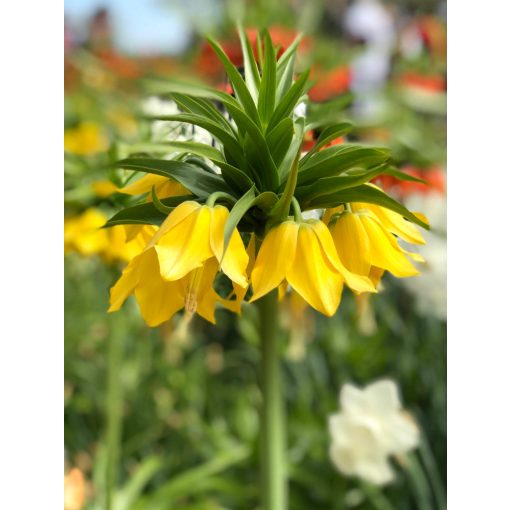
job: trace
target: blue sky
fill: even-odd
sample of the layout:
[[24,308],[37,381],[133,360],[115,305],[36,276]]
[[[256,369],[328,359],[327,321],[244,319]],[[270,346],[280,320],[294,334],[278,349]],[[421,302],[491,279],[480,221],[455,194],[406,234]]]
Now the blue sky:
[[114,41],[119,50],[129,53],[178,53],[186,48],[192,34],[191,20],[202,22],[211,22],[218,13],[213,1],[195,0],[176,2],[181,8],[172,7],[172,1],[152,0],[65,0],[64,7],[66,17],[73,29],[80,30],[83,37],[87,21],[97,8],[106,7],[110,12]]

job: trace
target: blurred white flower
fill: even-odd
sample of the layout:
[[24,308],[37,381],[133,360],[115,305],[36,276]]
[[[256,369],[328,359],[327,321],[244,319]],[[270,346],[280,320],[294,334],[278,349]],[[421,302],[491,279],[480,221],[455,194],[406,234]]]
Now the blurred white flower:
[[417,447],[419,442],[419,429],[409,414],[402,410],[397,386],[392,380],[380,380],[361,389],[347,383],[341,388],[340,399],[341,411],[329,417],[329,429],[331,438],[330,457],[339,471],[348,476],[357,476],[373,484],[382,485],[390,482],[394,477],[388,456],[403,454]]

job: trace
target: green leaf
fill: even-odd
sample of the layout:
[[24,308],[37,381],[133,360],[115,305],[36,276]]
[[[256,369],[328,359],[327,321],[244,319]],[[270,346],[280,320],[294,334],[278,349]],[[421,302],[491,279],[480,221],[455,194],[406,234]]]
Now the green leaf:
[[222,177],[218,175],[211,174],[196,166],[188,163],[176,161],[147,158],[127,158],[116,163],[117,167],[160,175],[172,178],[179,182],[186,188],[199,197],[208,197],[212,192],[219,191],[230,191]]
[[238,108],[228,107],[231,114],[239,129],[246,133],[246,137],[244,145],[246,156],[245,160],[254,164],[251,174],[255,181],[259,176],[261,186],[270,190],[278,188],[278,175],[275,163],[272,158],[265,138],[259,128],[245,112]]
[[258,108],[263,125],[267,126],[273,112],[275,104],[276,90],[276,60],[273,45],[268,31],[264,30],[264,58],[258,102]]
[[162,96],[171,95],[175,93],[179,93],[194,97],[199,97],[208,99],[218,101],[225,105],[233,105],[239,108],[241,104],[237,99],[224,92],[195,81],[182,81],[175,78],[165,78],[165,80],[157,79],[144,79],[145,88],[150,92]]
[[306,209],[323,208],[330,208],[335,207],[342,203],[351,202],[358,202],[376,204],[391,210],[401,215],[410,221],[428,230],[430,229],[429,225],[421,220],[401,204],[382,191],[368,184],[363,184],[361,186],[340,191],[328,195],[324,195],[309,203]]
[[301,161],[301,166],[311,157],[321,149],[321,148],[337,138],[349,132],[353,128],[352,124],[345,122],[329,126],[323,129],[320,135],[312,149],[303,157]]
[[252,205],[252,203],[256,196],[256,189],[253,185],[236,203],[231,210],[224,227],[224,254],[226,251],[232,235],[239,222]]
[[271,192],[264,192],[257,195],[256,192],[255,186],[253,186],[237,201],[230,212],[225,224],[224,233],[224,241],[225,251],[236,227],[250,209],[255,206],[262,206],[262,209],[269,210],[277,201],[277,195]]
[[296,189],[298,170],[299,152],[295,157],[292,163],[291,170],[286,180],[283,192],[270,212],[270,220],[266,225],[266,229],[272,228],[271,226],[284,220],[289,214],[290,208]]
[[[159,225],[163,222],[167,215],[159,211],[153,203],[150,202],[129,207],[128,207],[120,211],[110,218],[104,226],[109,227],[117,225],[130,224],[146,224]],[[194,200],[199,201],[192,195],[188,195],[184,196],[172,197],[161,199],[161,203],[168,207],[175,207],[188,200]]]
[[250,451],[244,446],[237,446],[213,455],[211,460],[183,472],[174,474],[170,480],[159,487],[149,496],[138,501],[133,510],[139,510],[146,509],[148,503],[153,504],[159,501],[163,504],[163,508],[173,508],[175,500],[180,497],[193,494],[194,488],[206,481],[215,475],[243,461],[250,455]]
[[300,154],[303,140],[304,132],[304,128],[305,122],[304,118],[299,118],[294,124],[295,133],[293,139],[287,152],[282,162],[278,168],[278,173],[280,176],[280,182],[284,183],[292,167],[293,162],[295,159],[297,154]]
[[230,186],[232,190],[239,194],[245,193],[254,183],[251,178],[246,175],[243,171],[225,162],[221,161],[212,160],[214,164],[220,167],[222,171],[222,175],[226,183]]
[[193,113],[207,117],[222,127],[228,132],[235,136],[235,133],[231,124],[227,120],[214,106],[208,99],[200,98],[178,93],[173,93],[172,96],[175,102],[182,108],[187,110],[191,113]]
[[222,160],[223,156],[219,150],[209,145],[203,143],[188,141],[171,141],[167,142],[150,142],[138,143],[130,145],[125,144],[123,147],[129,154],[141,153],[141,152],[162,154],[174,152],[188,154],[192,154],[212,160]]
[[291,86],[293,82],[294,74],[295,54],[293,54],[285,66],[284,65],[283,72],[279,75],[277,72],[277,81],[276,98],[276,102],[278,103]]
[[148,117],[154,120],[163,120],[174,121],[193,124],[201,127],[212,133],[223,146],[226,158],[232,161],[239,166],[242,166],[244,162],[244,157],[242,153],[242,150],[237,139],[233,137],[230,133],[226,131],[218,124],[209,118],[200,115],[189,113],[182,113],[180,114],[161,116],[154,116]]
[[427,181],[409,174],[405,172],[400,171],[394,167],[388,167],[383,173],[386,175],[390,175],[404,181],[415,182],[427,185],[431,184]]
[[389,159],[390,149],[366,147],[358,145],[344,144],[325,149],[317,153],[309,159],[308,158],[300,168],[298,179],[298,186],[311,183],[322,177],[328,177],[336,175],[355,167],[368,168],[382,163]]
[[351,103],[354,97],[353,93],[347,93],[333,100],[322,103],[310,103],[308,108],[307,117],[306,131],[328,126],[332,124],[342,122],[344,119],[344,115],[342,111]]
[[164,458],[153,455],[144,459],[138,466],[134,474],[130,477],[128,481],[122,489],[118,491],[115,497],[115,510],[129,510],[133,504],[137,501],[143,490],[148,483],[164,466]]
[[307,87],[307,82],[309,71],[306,71],[296,80],[278,104],[271,118],[267,129],[271,130],[280,122],[282,118],[289,116],[304,93]]
[[357,171],[352,171],[345,175],[321,178],[312,184],[307,186],[297,187],[295,194],[296,198],[300,201],[300,203],[305,205],[318,198],[323,195],[329,195],[338,191],[345,189],[359,186],[371,180],[385,172],[385,166],[378,166],[369,170],[361,169]]
[[277,64],[277,77],[279,81],[285,70],[285,69],[288,64],[289,60],[293,58],[297,50],[299,44],[303,38],[303,34],[299,34],[293,42],[289,46],[280,57]]
[[294,122],[289,117],[283,119],[272,131],[267,134],[266,139],[271,155],[276,166],[279,166],[286,154],[289,148],[294,135]]
[[239,72],[229,59],[220,46],[212,39],[208,38],[208,41],[219,58],[220,59],[231,82],[237,98],[244,108],[249,116],[253,119],[255,123],[260,125],[259,115],[255,104],[244,80]]
[[255,103],[258,101],[259,89],[261,80],[260,78],[259,71],[256,60],[254,56],[252,47],[244,30],[240,28],[238,30],[243,54],[244,70],[246,84]]

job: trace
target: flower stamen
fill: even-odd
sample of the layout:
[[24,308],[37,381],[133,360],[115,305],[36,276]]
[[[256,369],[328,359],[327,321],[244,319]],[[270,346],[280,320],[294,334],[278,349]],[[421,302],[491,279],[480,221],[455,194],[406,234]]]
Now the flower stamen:
[[204,268],[203,266],[198,268],[191,271],[190,278],[186,289],[185,298],[185,307],[186,315],[192,316],[196,311],[197,307],[197,303],[198,291],[202,277]]

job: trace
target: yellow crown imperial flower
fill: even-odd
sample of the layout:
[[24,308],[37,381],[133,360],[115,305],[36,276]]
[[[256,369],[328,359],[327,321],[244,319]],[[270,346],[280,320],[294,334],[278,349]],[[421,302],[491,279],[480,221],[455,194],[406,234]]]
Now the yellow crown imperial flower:
[[219,265],[215,259],[211,258],[202,266],[192,271],[182,278],[175,281],[166,281],[161,277],[159,261],[155,250],[149,248],[130,262],[119,279],[110,291],[110,305],[109,312],[113,312],[119,309],[130,294],[134,293],[144,320],[149,326],[154,327],[168,320],[176,313],[184,308],[189,316],[197,313],[211,323],[215,323],[214,311],[216,302],[223,302],[222,298],[213,290],[213,282],[217,273]]
[[86,256],[99,255],[108,263],[119,260],[128,262],[134,257],[139,254],[156,231],[157,227],[150,225],[137,226],[136,234],[129,237],[129,232],[124,225],[119,225],[106,229],[102,228],[108,219],[100,209],[90,208],[80,215],[64,219],[64,253],[76,252]]
[[160,198],[165,198],[169,197],[189,194],[188,190],[178,182],[167,177],[153,174],[146,174],[141,178],[119,189],[119,192],[130,195],[141,195],[149,192],[148,201],[152,200],[150,193],[154,185],[156,195]]
[[244,288],[248,285],[246,273],[249,258],[239,233],[235,229],[225,254],[223,233],[229,212],[226,207],[219,205],[210,206],[191,201],[186,201],[176,207],[161,226],[154,247],[158,255],[162,277],[169,281],[180,279],[192,270],[200,266],[208,259],[214,257],[221,265],[221,269],[231,280]]
[[252,273],[253,295],[251,301],[259,299],[286,280],[300,296],[314,308],[327,316],[333,315],[339,306],[344,282],[353,289],[359,292],[375,292],[374,286],[368,278],[354,274],[346,268],[337,255],[331,235],[324,223],[318,219],[300,222],[290,220],[282,223],[270,230],[262,242]]
[[[372,210],[363,208],[356,205],[351,209],[332,216],[329,226],[338,255],[344,266],[354,273],[368,277],[372,276],[373,269],[386,270],[398,277],[418,276],[419,272],[405,255],[413,255],[415,259],[420,260],[419,256],[410,254],[400,247],[392,232],[382,222]],[[376,272],[380,276],[380,272]]]
[[110,291],[110,312],[118,310],[129,295],[134,293],[140,307],[143,318],[149,326],[155,326],[171,318],[175,313],[183,308],[190,314],[197,313],[214,324],[214,307],[217,302],[226,303],[214,290],[212,285],[220,267],[237,288],[245,288],[248,284],[246,273],[249,258],[237,228],[233,233],[228,248],[224,251],[223,233],[228,212],[224,206],[218,205],[210,206],[188,201],[177,206],[163,223],[158,231],[149,242],[142,253],[133,259],[125,269],[121,277]]
[[[183,289],[173,308],[183,306],[191,313],[200,308],[202,284],[206,265],[213,274],[221,270],[232,282],[232,292],[225,300],[212,293],[211,303],[221,301],[228,310],[239,312],[251,283],[254,302],[278,288],[280,295],[288,285],[315,309],[329,316],[339,307],[344,282],[356,293],[373,292],[385,270],[404,277],[419,273],[408,258],[419,259],[399,246],[395,236],[412,243],[423,243],[423,238],[413,224],[428,228],[425,221],[371,183],[377,177],[386,173],[396,177],[410,179],[392,165],[390,149],[347,142],[339,146],[330,146],[331,141],[350,132],[353,127],[339,116],[331,117],[331,104],[313,104],[306,96],[308,88],[308,70],[296,76],[294,66],[299,38],[279,56],[267,32],[260,34],[262,55],[254,56],[246,34],[240,28],[244,77],[216,42],[210,39],[211,47],[224,66],[234,92],[230,94],[199,84],[170,79],[150,79],[147,87],[155,94],[170,95],[178,112],[149,115],[148,120],[188,124],[207,131],[214,142],[192,139],[155,143],[131,144],[125,147],[127,157],[115,163],[117,168],[150,174],[118,190],[124,193],[139,195],[153,191],[147,198],[125,208],[109,220],[109,226],[130,224],[128,239],[135,235],[142,224],[158,225],[159,230],[139,257],[134,259],[112,291],[112,309],[118,306],[119,297],[134,292],[138,300],[146,285],[141,267],[149,266],[159,286],[166,284]],[[316,143],[305,155],[302,151],[303,140],[311,125],[319,132]],[[336,217],[328,230],[329,219],[351,202],[354,220]],[[328,210],[322,220],[303,221],[301,211]],[[252,238],[249,256],[238,231]],[[174,159],[158,157],[172,149],[180,155]],[[273,299],[276,292],[260,302],[261,306]],[[228,208],[214,203],[221,196]],[[306,106],[304,114],[296,114],[302,103]],[[159,308],[159,295],[154,294],[154,306]],[[344,228],[352,231],[347,237],[340,231]]]
[[108,146],[108,140],[103,133],[100,126],[91,122],[83,122],[78,127],[65,130],[64,135],[64,150],[71,153],[88,156],[107,150]]

